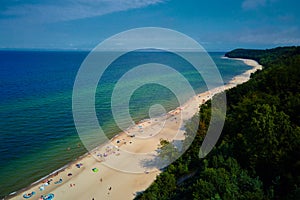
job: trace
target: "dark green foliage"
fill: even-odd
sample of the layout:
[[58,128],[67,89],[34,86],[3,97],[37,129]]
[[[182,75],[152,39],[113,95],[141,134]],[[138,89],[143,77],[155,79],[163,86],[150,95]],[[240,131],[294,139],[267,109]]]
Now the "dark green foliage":
[[256,50],[240,49],[236,49],[232,51],[225,54],[225,56],[232,58],[241,58],[252,59],[257,61],[266,67],[275,63],[280,64],[286,63],[277,60],[282,59],[290,59],[296,55],[300,55],[300,47],[296,47],[294,46],[292,47],[278,47],[273,49],[261,50]]
[[208,161],[209,165],[204,168],[196,179],[196,183],[193,184],[191,188],[192,198],[197,199],[237,199],[235,198],[244,199],[260,199],[263,197],[263,193],[261,189],[262,183],[258,179],[252,178],[247,174],[247,171],[241,169],[239,165],[236,160],[230,157],[226,159],[222,156],[213,156],[211,160],[212,161]]
[[[152,185],[136,199],[300,199],[300,88],[300,47],[280,47],[275,49],[263,50],[253,50],[237,49],[225,55],[229,57],[247,58],[256,60],[264,66],[264,70],[258,72],[253,75],[250,81],[237,87],[227,91],[227,114],[224,129],[217,145],[209,155],[203,159],[198,158],[199,149],[204,138],[210,121],[211,107],[209,102],[202,106],[199,113],[200,118],[197,122],[194,117],[186,127],[186,134],[187,140],[193,140],[192,144],[178,160],[166,168]],[[196,136],[192,135],[198,127]]]
[[143,195],[138,198],[140,199],[155,200],[160,199],[162,200],[169,199],[172,197],[172,193],[176,188],[176,180],[174,175],[167,172],[165,172],[158,176],[156,180],[147,191],[143,193]]

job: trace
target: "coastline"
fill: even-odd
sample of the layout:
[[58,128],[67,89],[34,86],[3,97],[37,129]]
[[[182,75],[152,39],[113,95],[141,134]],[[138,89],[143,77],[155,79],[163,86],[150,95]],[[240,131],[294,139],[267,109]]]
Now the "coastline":
[[249,59],[237,58],[233,58],[225,57],[224,55],[223,59],[227,59],[238,60],[243,62],[247,65],[252,67],[252,69],[250,69],[241,74],[234,77],[229,82],[225,87],[227,86],[228,88],[226,90],[231,88],[248,81],[250,78],[251,74],[259,70],[262,70],[263,68],[264,67],[257,62],[257,61]]
[[[108,144],[104,144],[94,149],[91,153],[87,153],[77,159],[76,161],[72,162],[53,172],[45,178],[35,182],[28,187],[17,192],[12,195],[7,197],[7,199],[23,199],[23,193],[37,192],[33,198],[34,200],[44,194],[52,193],[56,195],[54,199],[120,199],[130,199],[134,198],[136,193],[144,190],[153,182],[160,171],[155,169],[148,173],[143,173],[135,174],[118,171],[108,167],[104,162],[117,162],[129,164],[125,161],[129,158],[118,155],[118,149],[126,151],[139,153],[144,152],[155,151],[159,146],[160,139],[174,139],[174,135],[166,132],[173,132],[169,130],[177,130],[185,126],[185,122],[198,112],[199,106],[211,98],[216,94],[232,88],[249,80],[251,74],[263,68],[256,61],[247,59],[234,59],[243,61],[246,64],[253,67],[242,74],[236,76],[226,85],[197,95],[189,100],[179,108],[171,111],[165,116],[158,117],[156,121],[148,119],[143,120],[134,126],[129,128],[127,133],[122,132],[113,137]],[[155,135],[148,140],[138,140],[138,137],[133,138],[126,135],[129,133],[134,133],[138,136],[140,129],[139,125],[143,127],[143,132],[152,134],[153,131],[160,130],[161,125],[160,121],[166,121],[166,128],[164,138],[160,136]],[[111,150],[109,155],[101,162],[95,159],[91,154],[97,155],[106,152],[106,146],[118,146],[118,148]],[[49,186],[45,186],[45,190],[39,192],[39,187],[44,183],[46,179],[53,179]],[[184,139],[184,130],[178,135],[176,135],[176,139]],[[183,112],[188,113],[184,116],[181,116],[181,122],[175,119]],[[63,182],[59,184],[53,184],[61,178]],[[75,165],[81,163],[84,165],[78,169]],[[96,173],[91,170],[94,168],[100,169]],[[72,176],[67,175],[72,172]],[[224,58],[228,60],[233,58]],[[113,189],[109,190],[110,186]]]

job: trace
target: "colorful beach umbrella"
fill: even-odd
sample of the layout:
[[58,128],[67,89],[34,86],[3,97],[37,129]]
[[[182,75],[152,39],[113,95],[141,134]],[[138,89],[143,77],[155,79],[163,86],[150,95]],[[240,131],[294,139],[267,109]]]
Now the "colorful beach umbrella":
[[97,168],[93,168],[92,171],[94,172],[98,172],[100,170]]

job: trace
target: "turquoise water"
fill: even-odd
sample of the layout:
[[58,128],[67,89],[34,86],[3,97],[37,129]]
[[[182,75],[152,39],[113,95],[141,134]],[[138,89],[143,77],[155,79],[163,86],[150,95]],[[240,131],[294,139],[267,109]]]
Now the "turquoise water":
[[[0,197],[5,196],[12,192],[25,187],[75,159],[86,152],[77,134],[72,117],[72,90],[77,71],[88,52],[20,51],[0,51],[0,181]],[[154,62],[168,65],[180,72],[190,83],[196,92],[204,91],[206,87],[201,78],[184,60],[177,58],[169,52],[134,52],[121,57],[110,66],[101,79],[101,87],[97,87],[96,98],[96,110],[99,122],[103,127],[106,134],[110,137],[119,132],[113,120],[110,104],[112,91],[117,81],[125,72],[142,63]],[[148,84],[134,91],[130,101],[130,113],[135,122],[148,117],[148,110],[151,105],[160,104],[167,110],[171,110],[179,105],[175,95],[167,88],[154,84]],[[221,59],[224,53],[210,53],[226,83],[234,76],[251,68],[240,61]],[[135,80],[126,84],[135,84]]]

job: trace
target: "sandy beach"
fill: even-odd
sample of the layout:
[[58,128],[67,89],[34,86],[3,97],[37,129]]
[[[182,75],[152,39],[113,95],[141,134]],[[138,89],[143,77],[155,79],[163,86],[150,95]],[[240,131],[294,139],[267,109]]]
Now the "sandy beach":
[[[28,194],[34,191],[35,193],[30,199],[39,199],[41,195],[45,195],[50,193],[54,194],[54,199],[67,200],[77,200],[88,199],[92,200],[115,199],[133,199],[138,193],[143,191],[153,182],[160,171],[157,167],[144,164],[134,158],[133,154],[138,154],[145,159],[154,159],[158,154],[157,150],[160,146],[160,140],[163,139],[170,141],[184,139],[184,127],[186,122],[199,111],[199,106],[211,98],[216,94],[223,91],[234,87],[249,80],[252,73],[263,68],[256,61],[247,59],[237,59],[242,61],[253,68],[235,77],[226,85],[197,95],[192,98],[182,106],[171,111],[164,116],[144,120],[113,138],[109,143],[101,145],[88,154],[70,164],[66,168],[27,188],[6,199],[24,199],[23,195]],[[121,169],[127,169],[122,171],[115,169],[109,166],[116,166]],[[139,173],[128,173],[134,171]]]

